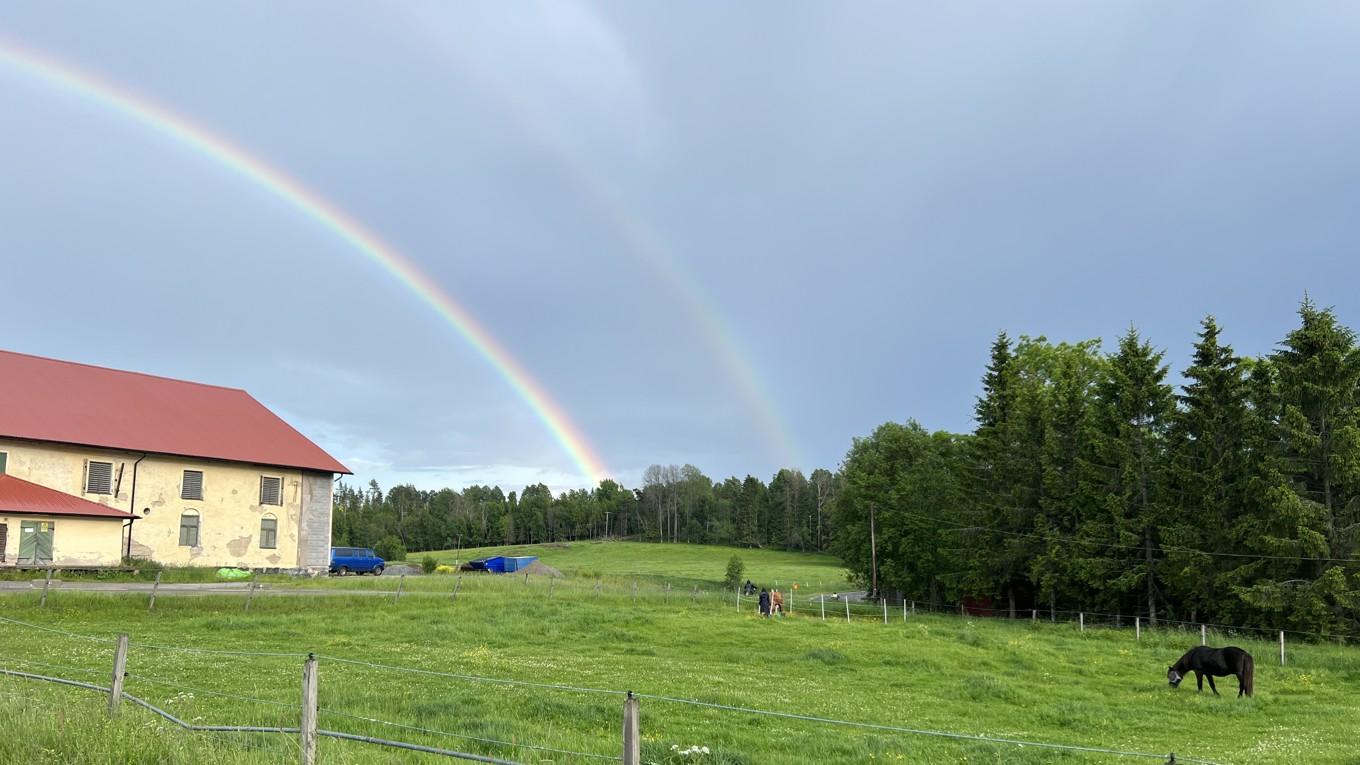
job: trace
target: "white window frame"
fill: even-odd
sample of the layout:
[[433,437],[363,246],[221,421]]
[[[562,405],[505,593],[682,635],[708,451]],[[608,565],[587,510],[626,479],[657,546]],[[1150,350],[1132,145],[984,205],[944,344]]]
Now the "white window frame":
[[[261,517],[260,544],[260,548],[265,549],[278,550],[278,519],[276,514],[272,513],[266,513]],[[272,519],[274,525],[272,531],[273,535],[272,544],[267,546],[265,545],[264,522]]]
[[[180,523],[178,527],[178,538],[180,547],[187,547],[194,548],[201,547],[202,543],[201,535],[202,533],[202,514],[198,510],[191,508],[185,508],[182,512],[180,518]],[[184,544],[184,519],[187,517],[192,517],[196,519],[194,527],[194,544]]]

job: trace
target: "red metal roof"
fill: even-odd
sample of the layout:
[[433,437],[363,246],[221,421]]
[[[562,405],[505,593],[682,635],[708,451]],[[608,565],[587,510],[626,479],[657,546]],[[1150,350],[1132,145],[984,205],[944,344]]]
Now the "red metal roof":
[[164,378],[5,351],[0,351],[0,436],[145,452],[217,459],[349,474],[349,470],[242,390]]
[[101,517],[136,520],[135,515],[20,479],[6,474],[0,474],[0,513]]

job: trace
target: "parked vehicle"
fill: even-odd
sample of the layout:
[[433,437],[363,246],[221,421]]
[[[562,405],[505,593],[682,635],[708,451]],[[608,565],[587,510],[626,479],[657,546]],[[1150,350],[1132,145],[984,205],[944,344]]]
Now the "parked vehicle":
[[385,561],[376,555],[372,548],[340,547],[332,547],[329,570],[331,574],[342,576],[349,573],[381,575],[385,566]]

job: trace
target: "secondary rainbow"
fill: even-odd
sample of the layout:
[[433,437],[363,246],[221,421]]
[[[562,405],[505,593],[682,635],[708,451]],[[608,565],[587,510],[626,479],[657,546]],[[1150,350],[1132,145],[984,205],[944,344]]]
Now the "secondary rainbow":
[[[454,41],[438,49],[463,77],[477,85],[483,94],[497,102],[514,123],[558,161],[582,195],[583,200],[607,221],[624,245],[623,250],[647,268],[671,292],[713,354],[718,365],[744,402],[744,409],[780,467],[797,467],[803,464],[803,456],[789,426],[776,407],[768,385],[752,361],[754,355],[743,349],[737,332],[727,322],[696,276],[674,255],[664,239],[635,212],[630,209],[586,158],[565,139],[552,121],[544,116],[532,101],[518,96],[512,84],[498,75],[494,69],[479,64],[464,52],[464,47]],[[422,31],[435,25],[421,23]]]
[[476,319],[408,258],[316,192],[260,158],[165,107],[95,75],[14,42],[0,37],[0,62],[40,82],[102,106],[188,148],[258,186],[328,230],[388,272],[434,310],[488,362],[530,408],[592,485],[608,475],[602,460],[570,418],[526,370]]

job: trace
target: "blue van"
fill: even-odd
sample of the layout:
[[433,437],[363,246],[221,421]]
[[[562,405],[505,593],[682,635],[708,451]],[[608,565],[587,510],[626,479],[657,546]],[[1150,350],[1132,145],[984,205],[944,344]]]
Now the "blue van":
[[332,547],[329,570],[331,574],[344,575],[349,573],[381,575],[384,569],[385,561],[376,555],[371,548],[341,547]]

